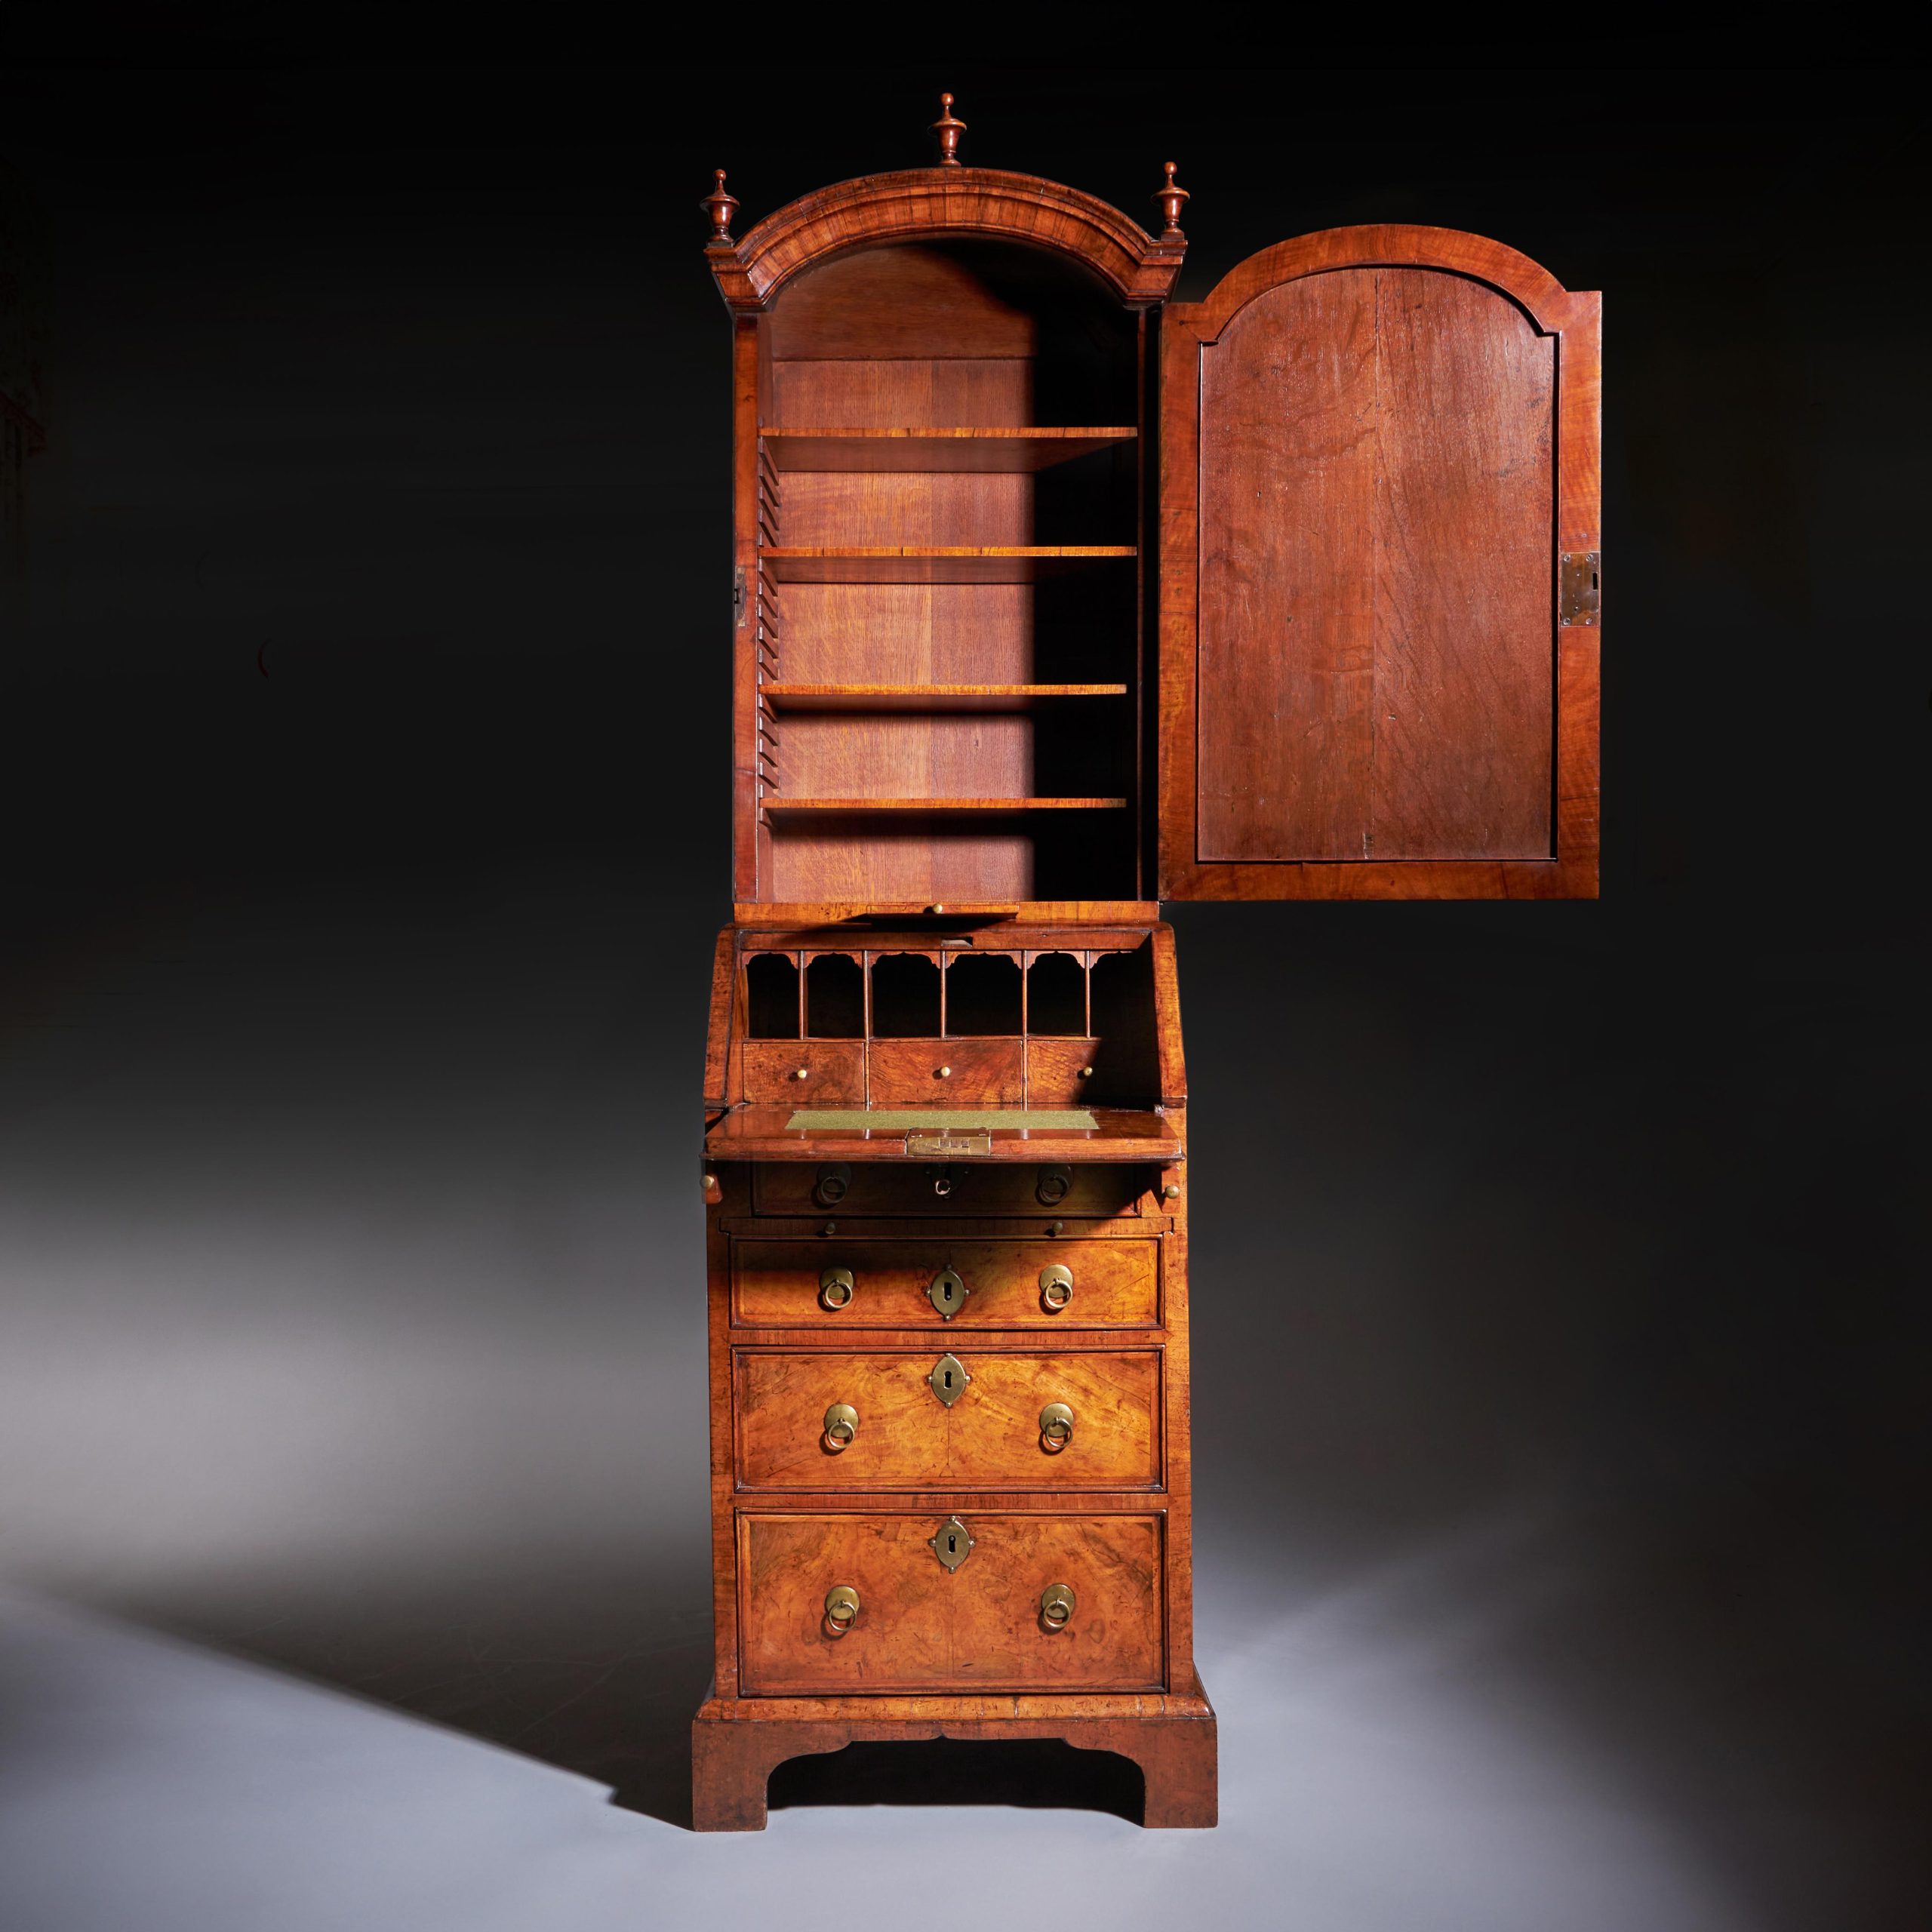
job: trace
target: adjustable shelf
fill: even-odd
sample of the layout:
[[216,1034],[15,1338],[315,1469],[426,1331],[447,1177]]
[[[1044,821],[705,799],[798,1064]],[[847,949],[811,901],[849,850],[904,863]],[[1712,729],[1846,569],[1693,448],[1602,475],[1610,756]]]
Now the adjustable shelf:
[[761,695],[776,712],[933,713],[943,712],[1023,713],[1062,701],[1124,697],[1129,691],[1126,684],[815,684],[771,681],[761,686]]
[[1134,559],[1138,554],[1136,546],[770,546],[759,549],[760,565],[775,581],[800,583],[931,584],[934,583],[1022,583],[1106,562]]
[[1138,430],[1131,426],[1054,428],[901,427],[866,429],[820,428],[765,428],[760,432],[767,454],[777,471],[935,472],[1034,472],[1136,439]]
[[1006,814],[1045,811],[1124,809],[1128,801],[1121,797],[919,798],[808,798],[785,799],[768,795],[762,802],[766,814],[790,816],[806,814]]

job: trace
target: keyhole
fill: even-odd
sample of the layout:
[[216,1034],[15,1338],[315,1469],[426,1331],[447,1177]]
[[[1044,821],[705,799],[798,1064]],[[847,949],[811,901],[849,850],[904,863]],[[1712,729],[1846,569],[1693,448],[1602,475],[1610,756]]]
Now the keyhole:
[[957,1538],[955,1534],[949,1534],[947,1539],[947,1549],[949,1555],[957,1553]]
[[949,1369],[945,1372],[944,1383],[946,1389],[950,1389],[953,1385],[953,1378],[952,1372]]

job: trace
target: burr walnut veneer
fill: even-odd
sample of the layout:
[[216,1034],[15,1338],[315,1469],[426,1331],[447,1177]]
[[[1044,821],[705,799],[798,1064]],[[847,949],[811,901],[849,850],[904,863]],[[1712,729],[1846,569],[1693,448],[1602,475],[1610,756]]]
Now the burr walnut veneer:
[[701,1830],[760,1827],[773,1766],[863,1739],[1046,1737],[1137,1761],[1150,1825],[1210,1826],[1216,1817],[1215,1722],[1192,1660],[1186,1089],[1168,898],[1592,897],[1597,884],[1598,303],[1497,242],[1424,226],[1343,229],[1264,250],[1195,303],[1171,303],[1186,195],[1168,167],[1155,232],[1057,183],[963,165],[949,96],[934,166],[851,180],[795,202],[736,238],[722,174],[704,204],[734,338],[734,919],[716,943],[705,1087],[716,1680],[694,1727],[695,1822]]

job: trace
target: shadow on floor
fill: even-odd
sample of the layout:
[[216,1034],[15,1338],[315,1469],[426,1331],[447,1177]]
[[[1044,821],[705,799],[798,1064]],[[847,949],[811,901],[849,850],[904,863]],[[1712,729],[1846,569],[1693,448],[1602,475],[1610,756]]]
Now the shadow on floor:
[[903,1743],[855,1743],[837,1752],[792,1758],[776,1767],[768,1783],[768,1804],[772,1809],[830,1805],[999,1806],[1101,1811],[1138,1823],[1143,1798],[1142,1772],[1133,1761],[1110,1752],[1076,1749],[1057,1740],[933,1740]]

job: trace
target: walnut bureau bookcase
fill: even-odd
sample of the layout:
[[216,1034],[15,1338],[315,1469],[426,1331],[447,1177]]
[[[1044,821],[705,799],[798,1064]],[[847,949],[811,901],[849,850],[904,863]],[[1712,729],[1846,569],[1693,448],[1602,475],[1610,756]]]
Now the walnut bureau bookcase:
[[864,1739],[1051,1737],[1138,1762],[1149,1826],[1211,1826],[1217,1810],[1216,1725],[1192,1655],[1186,1095],[1173,943],[1161,899],[1592,897],[1597,880],[1598,297],[1571,292],[1508,247],[1427,226],[1369,226],[1305,235],[1251,257],[1198,303],[1168,300],[1186,247],[1171,164],[1152,232],[1087,194],[1034,177],[961,165],[949,97],[934,165],[851,180],[795,202],[734,238],[734,200],[716,176],[706,255],[732,318],[734,427],[733,921],[717,941],[704,1090],[716,1681],[694,1725],[694,1822],[700,1830],[760,1828],[774,1765]]

